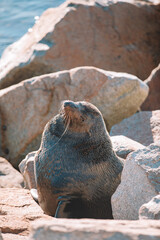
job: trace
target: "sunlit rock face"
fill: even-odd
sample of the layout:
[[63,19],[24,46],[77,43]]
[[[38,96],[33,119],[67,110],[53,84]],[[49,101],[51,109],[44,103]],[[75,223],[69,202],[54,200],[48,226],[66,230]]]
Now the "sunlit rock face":
[[4,88],[11,85],[34,76],[55,72],[79,66],[93,66],[112,71],[125,72],[136,75],[141,79],[146,79],[150,73],[158,64],[160,59],[158,54],[160,46],[159,29],[160,21],[158,9],[160,5],[152,3],[133,1],[134,2],[96,1],[92,0],[88,1],[83,0],[79,1],[68,1],[57,8],[49,9],[44,12],[34,27],[19,40],[6,49],[0,61],[0,88]]

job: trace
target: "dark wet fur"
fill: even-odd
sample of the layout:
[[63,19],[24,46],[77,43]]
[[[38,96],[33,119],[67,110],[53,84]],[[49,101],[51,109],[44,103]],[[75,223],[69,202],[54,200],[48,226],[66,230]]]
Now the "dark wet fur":
[[48,214],[56,217],[79,218],[91,218],[112,219],[111,197],[120,182],[120,178],[123,164],[113,151],[109,135],[106,130],[102,116],[98,109],[94,106],[85,102],[80,102],[76,103],[69,101],[63,103],[60,113],[56,116],[46,125],[42,138],[41,146],[37,154],[35,163],[36,171],[37,187],[39,198],[39,202],[44,211]]

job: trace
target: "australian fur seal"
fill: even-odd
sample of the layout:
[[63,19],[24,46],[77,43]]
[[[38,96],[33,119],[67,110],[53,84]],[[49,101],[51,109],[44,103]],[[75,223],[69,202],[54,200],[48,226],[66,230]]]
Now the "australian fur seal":
[[119,159],[113,150],[109,135],[106,129],[102,115],[96,107],[90,103],[86,102],[75,102],[67,100],[63,102],[60,113],[53,118],[45,127],[43,134],[40,148],[35,157],[35,165],[38,199],[40,205],[46,214],[57,217],[64,218],[89,218],[112,219],[111,197],[120,182],[120,177],[123,166],[123,162]]

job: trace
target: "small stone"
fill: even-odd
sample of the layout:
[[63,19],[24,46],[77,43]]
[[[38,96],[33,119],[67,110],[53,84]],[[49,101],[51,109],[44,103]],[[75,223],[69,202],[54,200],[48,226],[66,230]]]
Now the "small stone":
[[151,143],[155,143],[160,141],[160,110],[155,110],[157,111],[147,111],[139,112],[115,125],[111,128],[110,136],[114,136],[119,135],[123,135],[146,146],[150,145]]

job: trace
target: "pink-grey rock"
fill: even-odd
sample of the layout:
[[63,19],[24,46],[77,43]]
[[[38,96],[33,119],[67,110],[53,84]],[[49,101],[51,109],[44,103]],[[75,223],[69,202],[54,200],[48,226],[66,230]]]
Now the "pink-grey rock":
[[33,200],[29,191],[30,190],[25,189],[11,188],[0,188],[0,215],[8,215],[27,216],[28,214],[31,216],[39,216],[43,215],[43,211],[42,210],[37,203]]
[[158,240],[160,237],[160,222],[153,220],[131,221],[102,220],[88,219],[81,219],[79,220],[75,219],[54,219],[50,221],[41,221],[39,220],[32,225],[31,233],[28,240],[50,240],[54,239],[61,240],[82,240],[86,239],[90,240],[95,240],[99,239],[104,240],[137,240],[141,239],[146,240]]
[[11,187],[18,188],[22,188],[24,185],[24,183],[22,175],[15,169],[13,167],[7,160],[1,157],[0,158],[0,188],[13,188]]
[[37,23],[33,26],[32,30],[27,33],[19,40],[7,48],[4,52],[0,61],[0,88],[4,88],[17,83],[21,81],[35,76],[81,66],[93,66],[112,71],[125,72],[133,74],[137,76],[141,79],[146,79],[150,73],[158,64],[160,59],[158,54],[160,46],[159,27],[160,23],[159,10],[159,3],[155,4],[147,1],[125,1],[121,2],[117,1],[87,0],[74,0],[66,2],[57,8],[48,9],[42,15]]
[[113,195],[111,200],[112,204],[113,215],[114,219],[120,219],[135,220],[139,218],[139,210],[142,205],[148,202],[155,196],[160,192],[160,143],[158,144],[152,144],[145,148],[136,151],[129,154],[125,162],[124,168],[122,172],[121,180],[120,184]]
[[113,147],[114,150],[119,157],[126,159],[127,155],[131,152],[136,151],[136,150],[144,148],[145,146],[135,141],[134,141],[131,139],[122,135],[117,135],[119,136],[111,136],[111,139]]
[[49,216],[45,215],[39,206],[32,198],[30,194],[29,190],[24,189],[12,188],[0,188],[0,227],[2,234],[4,240],[27,240],[30,230],[30,226],[34,221],[38,219],[50,220],[53,219]]
[[69,99],[75,101],[86,100],[96,105],[102,113],[107,125],[108,129],[113,125],[125,118],[135,113],[146,97],[148,93],[148,86],[136,77],[131,74],[110,72],[93,67],[80,67],[69,70],[53,73],[32,78],[0,91],[0,126],[1,131],[0,138],[0,154],[8,159],[16,168],[19,163],[29,152],[37,150],[39,147],[41,135],[44,127],[49,120],[58,113],[61,101]]
[[20,171],[23,176],[24,180],[25,188],[30,189],[36,189],[35,173],[34,168],[34,160],[36,152],[35,150],[34,152],[32,152],[28,154],[27,155],[21,162],[18,167],[19,167]]
[[139,219],[151,219],[160,220],[160,195],[158,195],[153,198],[148,203],[144,204],[140,207],[139,214]]
[[160,110],[155,110],[157,111],[145,111],[139,112],[117,124],[112,127],[111,130],[110,135],[112,136],[119,135],[123,135],[146,146],[150,145],[150,144],[155,142],[155,143],[160,141]]
[[159,110],[160,108],[160,63],[152,72],[150,76],[145,81],[145,82],[149,87],[149,94],[148,96],[142,105],[141,108],[143,111],[148,111]]

